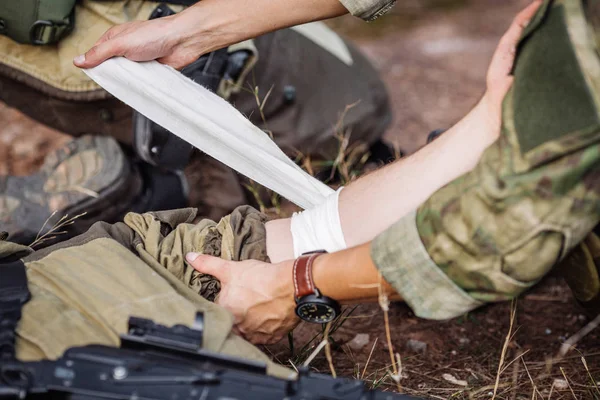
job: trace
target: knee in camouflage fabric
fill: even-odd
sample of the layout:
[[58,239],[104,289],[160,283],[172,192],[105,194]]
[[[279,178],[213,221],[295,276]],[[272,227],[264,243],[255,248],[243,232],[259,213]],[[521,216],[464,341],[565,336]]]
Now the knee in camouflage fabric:
[[187,251],[201,252],[235,260],[242,260],[250,257],[265,260],[264,216],[250,207],[241,207],[218,223],[198,219],[194,208],[147,214],[129,214],[122,224],[97,223],[86,233],[65,242],[34,252],[28,247],[0,240],[0,271],[3,263],[20,257],[24,262],[32,298],[23,308],[23,316],[17,330],[17,357],[23,361],[58,358],[67,348],[89,344],[119,345],[119,335],[126,331],[128,317],[135,316],[152,319],[166,325],[182,324],[191,325],[197,310],[205,313],[204,347],[210,350],[267,362],[270,373],[280,376],[290,376],[290,371],[274,364],[256,348],[231,332],[232,318],[229,312],[201,296],[213,297],[219,289],[213,278],[196,273],[183,259]]
[[[502,130],[499,140],[489,147],[474,170],[459,178],[437,192],[414,213],[376,239],[372,256],[385,276],[420,316],[439,319],[454,317],[487,302],[513,298],[536,283],[588,235],[600,219],[600,63],[598,45],[581,0],[559,0],[545,3],[525,31],[518,48],[514,85],[503,103]],[[401,247],[404,240],[415,242],[410,251]]]

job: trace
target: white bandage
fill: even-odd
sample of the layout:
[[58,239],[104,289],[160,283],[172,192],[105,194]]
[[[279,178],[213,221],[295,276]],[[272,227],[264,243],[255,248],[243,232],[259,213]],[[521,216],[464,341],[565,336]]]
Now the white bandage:
[[309,175],[286,156],[267,134],[255,126],[229,103],[186,77],[172,68],[154,61],[141,63],[137,63],[121,57],[112,58],[93,68],[83,71],[109,92],[145,116],[189,143],[251,179],[271,189],[305,209],[314,207],[322,203],[333,190]]
[[338,207],[339,195],[343,188],[340,189],[328,196],[325,202],[315,207],[299,213],[294,213],[291,220],[291,232],[293,240],[294,254],[296,258],[307,252],[318,250],[325,250],[329,253],[345,249],[346,245],[341,225]]

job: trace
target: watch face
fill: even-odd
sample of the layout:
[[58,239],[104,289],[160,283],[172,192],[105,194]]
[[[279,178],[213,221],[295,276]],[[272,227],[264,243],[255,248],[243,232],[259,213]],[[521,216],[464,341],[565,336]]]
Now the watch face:
[[325,324],[335,319],[339,314],[340,308],[338,303],[333,300],[326,297],[318,297],[314,295],[310,295],[302,298],[297,302],[296,313],[301,319],[309,322]]

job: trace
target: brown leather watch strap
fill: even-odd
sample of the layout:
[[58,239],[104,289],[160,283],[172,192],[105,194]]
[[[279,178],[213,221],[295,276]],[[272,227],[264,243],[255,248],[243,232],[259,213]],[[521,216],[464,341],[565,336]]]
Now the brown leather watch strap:
[[322,251],[302,255],[295,260],[293,267],[293,279],[295,291],[295,298],[298,299],[305,296],[316,293],[315,286],[313,280],[312,267],[314,260],[326,252]]

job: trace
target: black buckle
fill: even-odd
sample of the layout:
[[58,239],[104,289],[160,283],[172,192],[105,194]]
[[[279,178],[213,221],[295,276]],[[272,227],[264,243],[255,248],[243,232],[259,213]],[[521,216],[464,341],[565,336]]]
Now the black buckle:
[[[46,45],[54,42],[56,38],[56,34],[58,29],[58,25],[53,21],[43,20],[39,20],[34,22],[30,29],[30,42],[35,45]],[[46,26],[52,29],[51,31],[49,40],[45,41],[43,39]]]
[[[71,32],[74,26],[75,6],[65,21],[38,20],[32,24],[29,34],[30,38],[30,43],[36,45],[46,45],[54,43],[60,39],[63,36]],[[44,33],[47,28],[50,29],[49,39],[44,40]]]

